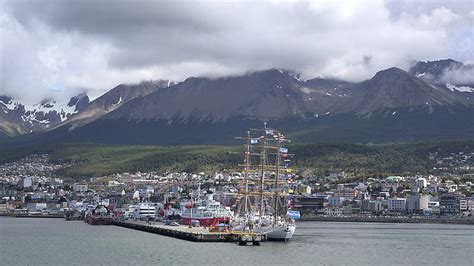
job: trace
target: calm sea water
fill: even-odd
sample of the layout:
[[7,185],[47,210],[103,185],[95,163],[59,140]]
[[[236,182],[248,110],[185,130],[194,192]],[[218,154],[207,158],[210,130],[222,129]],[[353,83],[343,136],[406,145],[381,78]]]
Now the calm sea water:
[[240,264],[255,265],[271,264],[276,265],[381,265],[387,264],[396,265],[474,265],[474,227],[467,225],[393,224],[301,222],[292,241],[288,243],[267,242],[258,247],[252,246],[242,247],[232,243],[196,243],[113,226],[91,226],[79,221],[65,221],[61,219],[17,218],[0,217],[0,265],[15,265],[36,264],[65,265],[69,264],[86,265],[149,265],[153,264],[192,265],[221,264],[234,265]]

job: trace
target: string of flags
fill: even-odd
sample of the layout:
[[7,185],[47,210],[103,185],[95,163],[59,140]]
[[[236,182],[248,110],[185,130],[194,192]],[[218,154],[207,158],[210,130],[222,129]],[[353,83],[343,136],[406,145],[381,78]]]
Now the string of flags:
[[282,134],[278,132],[279,133],[274,134],[273,137],[275,140],[280,141],[285,141],[285,136]]
[[[254,145],[258,144],[264,140],[266,136],[270,136],[275,140],[281,142],[291,142],[286,140],[284,135],[279,132],[272,129],[267,129],[265,130],[265,134],[266,135],[252,138],[250,138],[250,145]],[[287,173],[291,173],[292,169],[288,168],[292,162],[288,159],[293,155],[288,153],[288,149],[285,147],[279,147],[279,152],[283,159],[283,166],[287,169],[285,169]]]

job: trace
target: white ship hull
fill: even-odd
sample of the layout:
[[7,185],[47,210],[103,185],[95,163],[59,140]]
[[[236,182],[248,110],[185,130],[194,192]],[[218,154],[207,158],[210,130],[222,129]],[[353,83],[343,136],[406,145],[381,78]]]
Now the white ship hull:
[[294,224],[287,224],[289,225],[284,225],[273,227],[262,227],[257,229],[258,232],[266,234],[268,240],[285,241],[287,241],[291,239],[296,229],[296,225]]

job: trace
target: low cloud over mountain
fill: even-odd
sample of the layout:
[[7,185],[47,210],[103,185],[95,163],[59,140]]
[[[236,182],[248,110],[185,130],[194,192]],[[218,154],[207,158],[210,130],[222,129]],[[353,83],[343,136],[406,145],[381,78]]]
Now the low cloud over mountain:
[[[416,63],[408,72],[395,67],[379,71],[371,79],[361,82],[351,82],[334,79],[302,79],[293,71],[274,69],[252,72],[237,76],[217,78],[189,78],[177,84],[167,81],[144,82],[134,85],[120,85],[83,107],[80,111],[69,116],[67,120],[48,128],[38,134],[18,138],[11,141],[40,143],[49,142],[89,142],[168,145],[177,144],[217,144],[228,143],[236,133],[246,128],[258,126],[265,121],[288,132],[296,142],[342,141],[347,142],[384,142],[441,139],[461,139],[474,137],[474,86],[438,82],[437,75],[441,76],[454,66],[469,67],[453,59]],[[7,115],[11,115],[10,109],[11,103],[7,102],[5,109]],[[22,115],[17,121],[24,120]]]
[[[57,95],[56,91],[62,91],[68,98],[77,94],[79,89],[87,89],[92,100],[119,83],[137,83],[142,80],[165,79],[181,81],[190,76],[219,77],[273,68],[293,69],[306,78],[331,77],[356,82],[371,78],[378,70],[395,67],[407,70],[411,60],[431,60],[448,57],[467,63],[472,63],[473,7],[464,1],[345,1],[272,2],[258,3],[247,1],[228,2],[210,1],[195,3],[187,1],[114,1],[110,0],[92,1],[6,1],[0,2],[1,59],[1,77],[0,95],[6,94],[31,104]],[[446,79],[460,79],[465,76],[447,73]]]

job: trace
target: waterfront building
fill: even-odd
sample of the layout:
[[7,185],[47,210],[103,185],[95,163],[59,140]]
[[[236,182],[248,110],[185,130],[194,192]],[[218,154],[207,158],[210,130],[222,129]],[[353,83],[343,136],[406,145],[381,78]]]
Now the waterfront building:
[[425,210],[428,210],[429,196],[417,194],[413,194],[415,195],[410,195],[407,197],[406,204],[408,213],[421,213]]
[[353,189],[347,188],[345,189],[335,190],[333,194],[333,197],[341,197],[345,199],[350,201],[357,197],[359,191]]
[[371,212],[376,214],[383,210],[383,201],[377,200],[370,200],[368,204],[368,210]]
[[406,198],[390,198],[387,203],[388,205],[388,210],[394,212],[405,212],[406,210]]
[[352,205],[347,205],[349,206],[343,206],[342,209],[343,215],[347,215],[358,214],[360,213],[360,208],[358,207],[356,207]]
[[342,204],[345,200],[345,198],[343,197],[329,197],[328,200],[328,204],[331,206],[341,206]]
[[470,196],[472,197],[468,197],[466,198],[467,202],[467,206],[468,210],[472,213],[474,212],[474,196]]
[[318,210],[322,210],[323,208],[328,206],[328,200],[329,196],[325,195],[317,195],[315,196],[307,196],[295,197],[294,200],[294,205],[297,209],[298,208],[317,211]]
[[468,200],[465,198],[460,198],[459,201],[460,208],[460,212],[464,212],[468,211]]
[[48,207],[46,202],[29,202],[28,204],[27,202],[26,208],[31,211],[38,211],[47,209],[47,207]]
[[457,195],[449,193],[450,194],[444,194],[439,196],[440,215],[444,215],[448,216],[455,215],[459,215],[461,211],[460,201],[461,199],[459,195]]
[[344,211],[344,208],[338,207],[325,207],[324,210],[324,214],[330,216],[342,216]]
[[429,201],[428,204],[428,208],[431,212],[433,214],[439,214],[440,212],[440,210],[439,201]]

